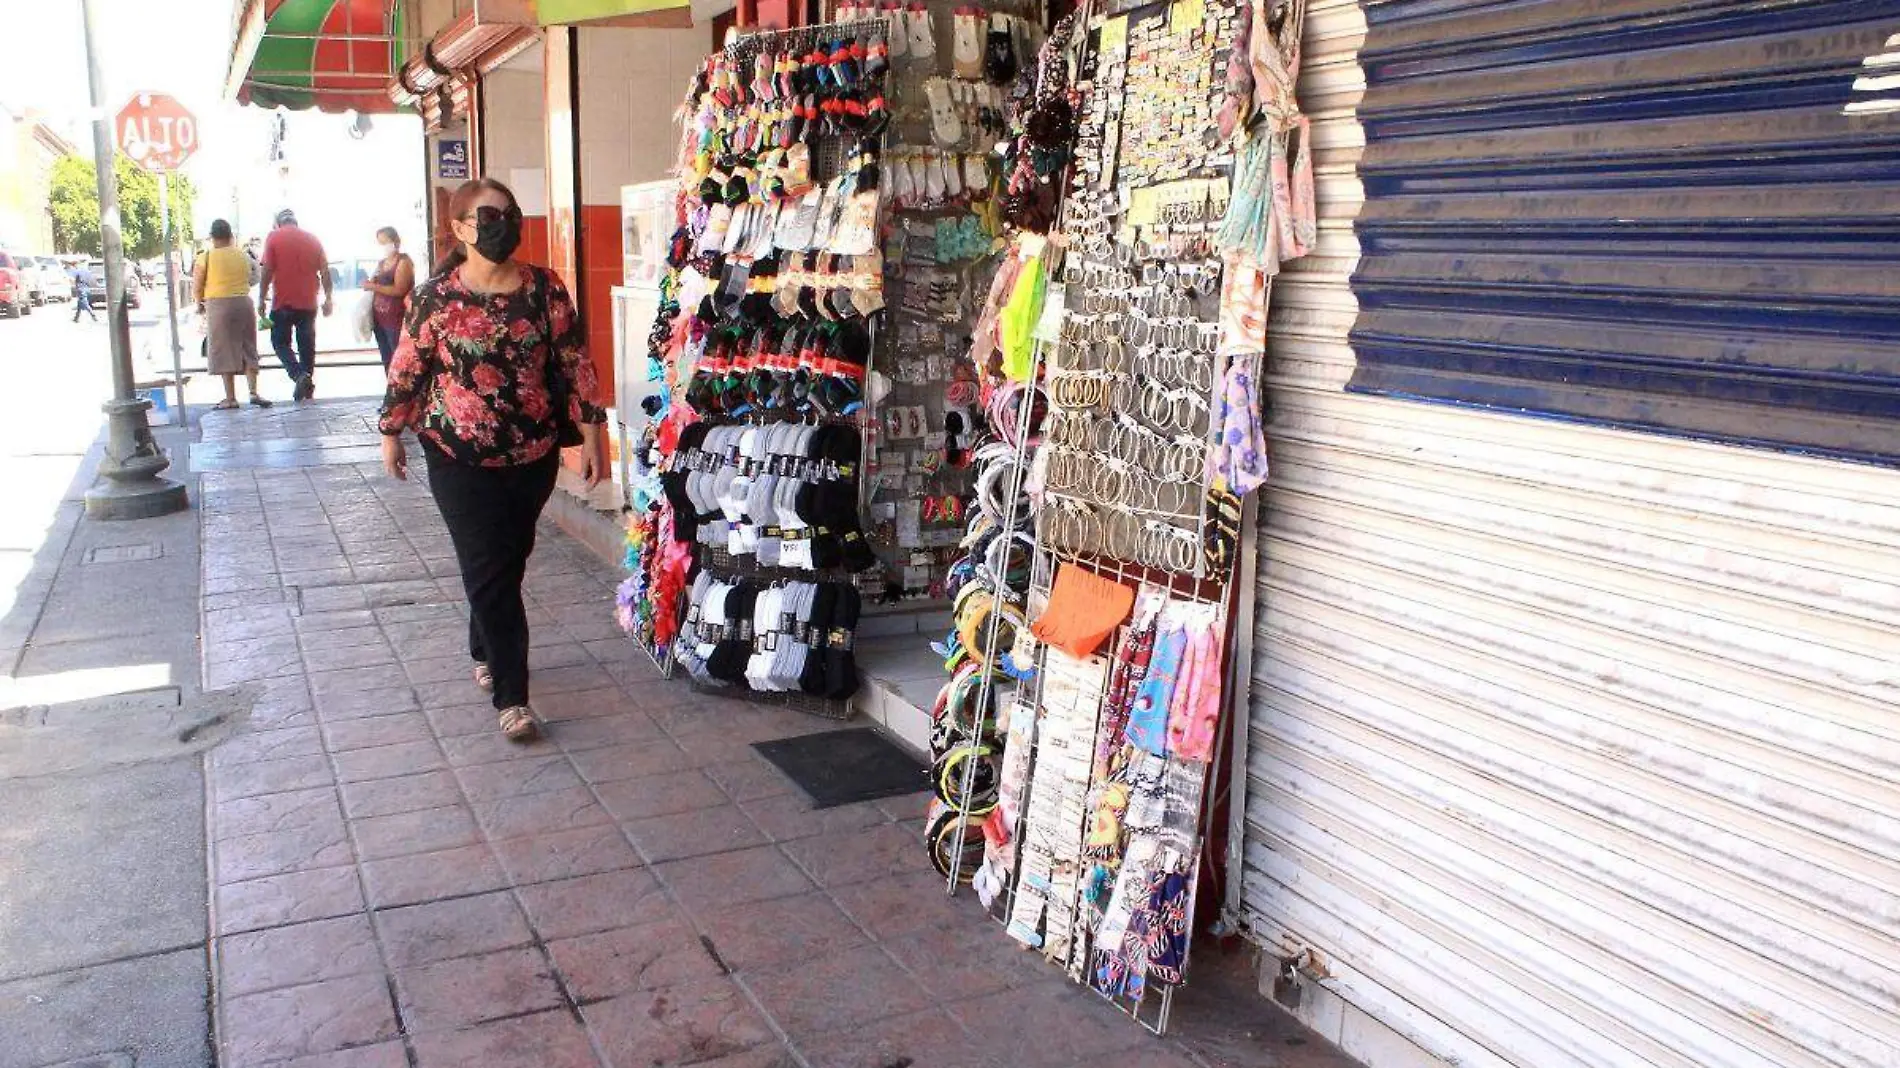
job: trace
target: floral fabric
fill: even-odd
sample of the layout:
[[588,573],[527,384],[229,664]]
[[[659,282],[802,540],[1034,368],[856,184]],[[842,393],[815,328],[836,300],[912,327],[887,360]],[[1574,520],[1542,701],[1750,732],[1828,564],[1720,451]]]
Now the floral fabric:
[[550,385],[557,375],[564,379],[571,418],[577,423],[605,423],[597,377],[585,351],[584,336],[572,301],[559,277],[543,268],[521,264],[521,285],[510,293],[480,294],[463,285],[460,270],[419,283],[412,292],[400,342],[391,361],[379,427],[386,435],[413,428],[427,445],[459,463],[493,467],[531,464],[555,449],[558,431]]

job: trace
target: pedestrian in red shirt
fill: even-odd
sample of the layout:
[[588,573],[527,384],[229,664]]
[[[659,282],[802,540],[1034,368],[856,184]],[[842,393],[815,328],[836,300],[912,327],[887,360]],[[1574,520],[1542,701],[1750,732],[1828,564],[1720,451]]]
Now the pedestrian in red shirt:
[[[314,396],[315,325],[318,308],[326,317],[332,313],[332,283],[324,250],[317,238],[299,227],[293,212],[288,207],[277,214],[274,228],[266,240],[262,257],[259,307],[269,309],[273,350],[294,383],[294,400],[307,400]],[[317,296],[320,287],[322,294],[320,305]],[[296,354],[291,350],[294,336]]]
[[402,433],[416,431],[428,471],[429,485],[450,534],[470,606],[469,645],[477,685],[491,691],[501,730],[513,741],[530,741],[539,730],[529,703],[529,631],[521,589],[540,514],[554,488],[563,434],[581,447],[582,475],[590,490],[605,477],[596,452],[604,416],[596,374],[585,350],[585,334],[567,290],[555,273],[516,261],[523,215],[507,186],[485,177],[461,185],[449,203],[450,229],[459,244],[434,276],[414,287],[389,371],[380,421],[385,469],[395,478],[406,479],[408,464]]

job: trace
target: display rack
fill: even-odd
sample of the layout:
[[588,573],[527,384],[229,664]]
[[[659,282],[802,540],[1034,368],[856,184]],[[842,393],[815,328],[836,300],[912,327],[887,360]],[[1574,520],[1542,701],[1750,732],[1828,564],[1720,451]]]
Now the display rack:
[[[724,485],[796,479],[801,488],[852,484],[851,502],[862,501],[864,463],[831,453],[769,450],[742,455],[730,435],[718,456],[696,451],[691,468],[676,463],[688,424],[704,439],[718,428],[745,427],[748,435],[793,424],[849,427],[857,451],[873,421],[869,397],[857,398],[882,311],[874,305],[829,306],[847,286],[857,304],[855,280],[876,257],[882,195],[872,183],[882,142],[885,20],[862,18],[791,29],[737,33],[701,69],[688,96],[673,239],[661,310],[651,338],[653,354],[668,367],[667,418],[691,408],[697,418],[671,422],[674,443],[661,450],[660,481],[674,476],[676,497],[689,482],[696,502],[710,500],[713,466]],[[675,529],[690,558],[688,573],[717,576],[720,588],[745,598],[745,619],[736,614],[699,626],[689,590],[675,604],[676,641],[717,642],[736,685],[717,686],[702,678],[714,665],[693,660],[694,684],[707,692],[790,705],[834,719],[849,715],[848,699],[755,689],[738,675],[730,623],[753,634],[752,603],[789,580],[856,587],[856,577],[825,567],[772,567],[748,555],[751,541],[726,551],[679,526],[679,499],[659,506],[648,543]],[[826,521],[813,525],[802,492],[795,506],[770,499],[744,516],[746,530],[779,544],[778,516],[795,507],[815,546]],[[645,642],[670,678],[691,647],[663,650]],[[851,624],[828,623],[828,648],[849,649]],[[785,239],[793,209],[808,207],[800,238]],[[856,522],[828,524],[853,549]],[[770,649],[762,606],[754,653]],[[644,569],[667,547],[649,543],[636,565]],[[853,335],[867,347],[851,371]],[[718,514],[695,502],[695,522]],[[853,226],[862,246],[844,243]]]
[[[1031,671],[983,671],[974,708],[1003,718],[1001,769],[980,782],[976,760],[964,761],[942,842],[931,840],[951,894],[967,882],[979,804],[1013,806],[1003,849],[986,850],[977,877],[993,879],[992,860],[1006,858],[1003,886],[977,887],[1011,936],[1032,946],[1152,1031],[1166,1031],[1190,955],[1192,916],[1213,866],[1208,837],[1245,747],[1235,736],[1247,697],[1245,654],[1253,571],[1249,492],[1266,476],[1259,436],[1258,390],[1271,271],[1231,276],[1215,234],[1228,214],[1236,154],[1214,132],[1217,108],[1232,94],[1221,75],[1240,20],[1253,17],[1253,5],[1185,1],[1081,11],[1088,32],[1076,35],[1067,54],[1078,72],[1077,159],[1062,171],[1055,243],[1048,253],[1049,301],[1039,325],[1008,463],[1005,500],[1016,501],[1033,469],[1037,502],[1030,579],[1021,591],[992,575],[982,646],[1000,657],[1005,602],[1023,604],[1025,621],[1054,596],[1064,568],[1132,593],[1136,621],[1120,624],[1084,659],[1031,639]],[[1186,698],[1178,697],[1173,663],[1164,671],[1166,702],[1216,708],[1212,719],[1191,720],[1191,741],[1155,740],[1151,705],[1139,747],[1133,721],[1158,641],[1174,656],[1198,656]],[[1282,3],[1270,15],[1297,38],[1300,5]],[[1026,518],[1012,509],[997,538],[1016,539]],[[1029,430],[1036,401],[1047,406],[1039,438]],[[1013,685],[1005,712],[994,697]]]

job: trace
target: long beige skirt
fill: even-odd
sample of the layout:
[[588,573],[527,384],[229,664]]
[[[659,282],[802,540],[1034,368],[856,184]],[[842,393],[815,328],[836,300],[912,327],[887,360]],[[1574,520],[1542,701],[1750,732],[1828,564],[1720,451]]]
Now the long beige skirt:
[[259,360],[257,318],[249,295],[211,299],[206,302],[207,358],[209,372],[213,374],[242,374],[258,368]]

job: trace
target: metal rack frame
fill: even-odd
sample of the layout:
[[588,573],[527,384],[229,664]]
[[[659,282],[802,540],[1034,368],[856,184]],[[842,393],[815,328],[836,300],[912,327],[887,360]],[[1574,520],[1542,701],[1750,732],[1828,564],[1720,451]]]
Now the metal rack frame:
[[[1198,829],[1193,842],[1193,864],[1187,903],[1191,917],[1200,898],[1203,865],[1212,867],[1206,852],[1216,809],[1244,778],[1248,748],[1244,718],[1240,713],[1247,707],[1251,636],[1244,609],[1250,602],[1256,563],[1258,497],[1242,498],[1240,529],[1223,574],[1210,576],[1205,551],[1197,551],[1193,573],[1165,571],[1105,555],[1042,544],[1039,538],[1027,600],[1048,594],[1058,564],[1076,566],[1122,583],[1158,590],[1170,599],[1197,602],[1214,606],[1215,624],[1224,635],[1232,628],[1238,639],[1229,645],[1222,669],[1222,713],[1215,733],[1215,748],[1201,773]],[[1166,1033],[1178,985],[1185,985],[1191,937],[1183,957],[1184,982],[1159,988],[1144,983],[1140,997],[1130,998],[1102,991],[1085,975],[1082,982],[1154,1034]],[[1228,870],[1218,927],[1231,924],[1245,818],[1244,805],[1232,804],[1229,811]],[[1017,419],[1024,432],[1013,456],[1008,500],[1018,499],[1031,457],[1028,432],[1035,390],[1024,389]],[[1012,831],[1014,848],[1021,849],[1038,780],[1035,772],[1040,736],[1031,742],[1031,770]],[[1211,448],[1221,430],[1215,421],[1226,362],[1216,353],[1202,439]],[[1040,707],[1047,650],[1039,644],[1036,673],[1022,683],[1016,698],[1016,711]],[[1021,888],[1021,858],[1018,854],[1003,893],[990,907],[1007,922]],[[953,896],[962,882],[965,828],[959,824],[945,891]],[[993,589],[985,647],[994,650],[1000,632],[1000,608],[1009,592],[1001,587]],[[1048,363],[1046,342],[1038,338],[1032,355],[1030,382],[1039,382]],[[1204,479],[1197,514],[1185,512],[1170,518],[1194,520],[1204,530],[1209,514],[1208,488]],[[1080,70],[1083,51],[1091,47],[1088,32],[1079,32],[1071,43],[1072,69]],[[995,672],[985,672],[977,707],[986,708],[995,695]],[[1090,939],[1091,944],[1070,952],[1081,952],[1085,973],[1098,948],[1092,944],[1092,931],[1077,931],[1077,936]],[[1082,27],[1089,29],[1099,13],[1090,2],[1077,14]],[[998,536],[1012,538],[1023,529],[1013,511]],[[974,766],[965,770],[960,796],[968,800],[974,787]],[[1226,791],[1214,789],[1217,773],[1224,766],[1230,770]],[[1074,168],[1066,176],[1062,212],[1056,231],[1069,214],[1066,183],[1073,180]],[[1062,492],[1053,495],[1104,508],[1104,503]],[[1247,351],[1231,358],[1261,360],[1264,357]],[[1091,773],[1091,791],[1099,784]]]

